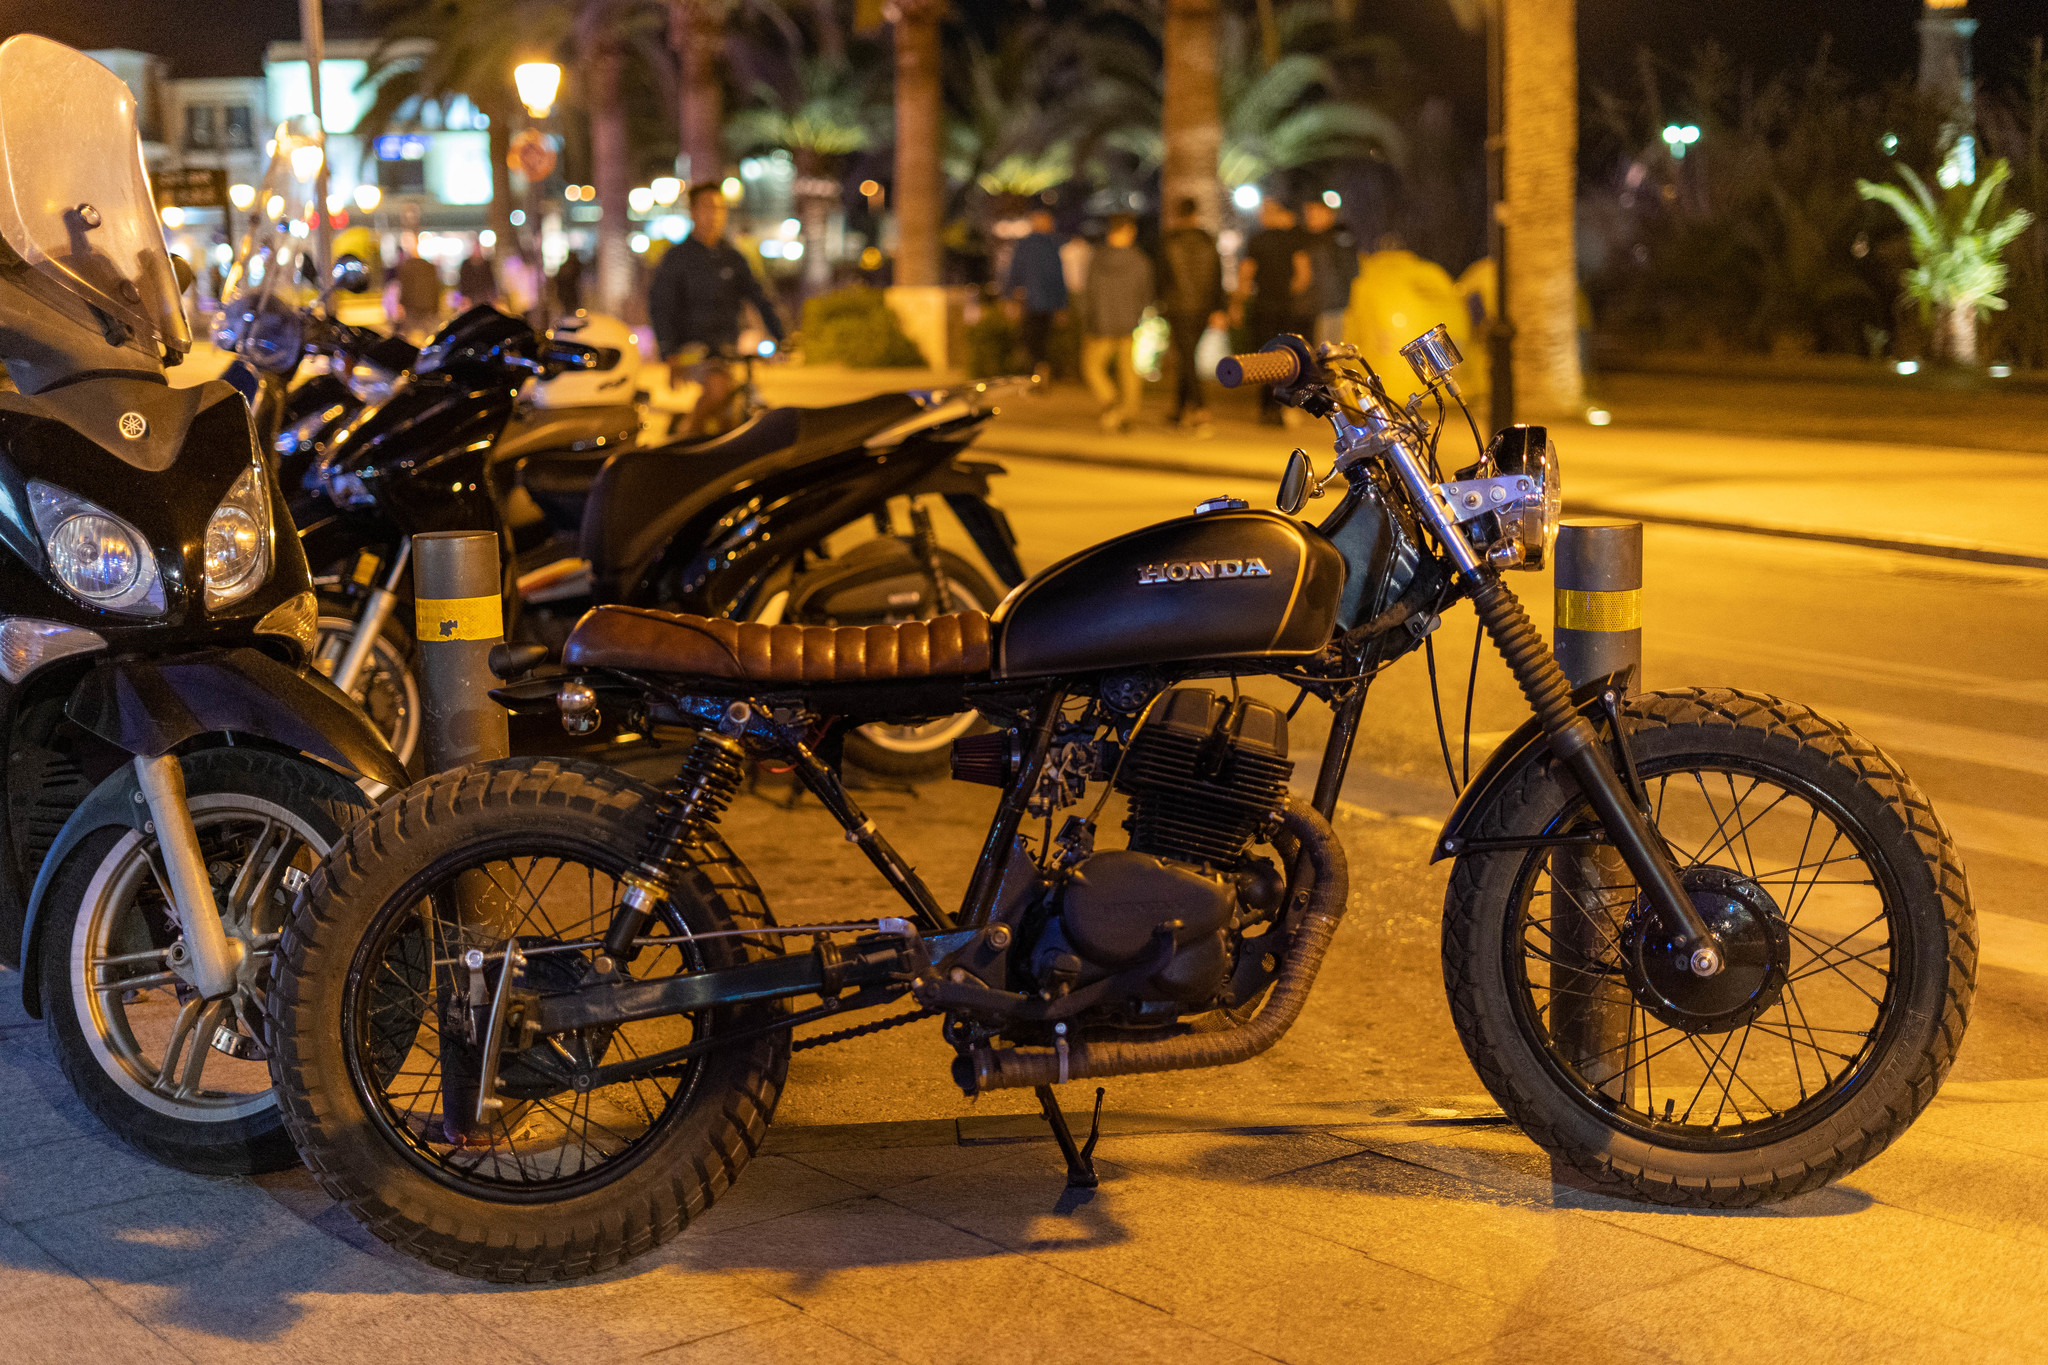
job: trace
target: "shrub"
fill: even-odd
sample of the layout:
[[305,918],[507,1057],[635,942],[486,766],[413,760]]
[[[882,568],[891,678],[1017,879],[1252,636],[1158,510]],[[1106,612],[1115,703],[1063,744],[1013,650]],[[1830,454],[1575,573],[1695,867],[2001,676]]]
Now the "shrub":
[[852,285],[808,299],[803,308],[803,343],[806,363],[839,363],[855,368],[889,368],[922,367],[926,362],[919,348],[904,332],[880,289]]
[[969,376],[976,379],[1029,372],[1030,363],[1023,351],[1017,329],[1000,306],[988,306],[983,309],[980,319],[966,328],[967,368]]

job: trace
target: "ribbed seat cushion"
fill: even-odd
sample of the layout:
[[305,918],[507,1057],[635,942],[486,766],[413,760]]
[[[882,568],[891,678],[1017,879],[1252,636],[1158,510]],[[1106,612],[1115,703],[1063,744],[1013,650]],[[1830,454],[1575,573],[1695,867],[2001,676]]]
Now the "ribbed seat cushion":
[[620,606],[600,606],[586,613],[571,633],[562,654],[565,665],[718,678],[763,683],[833,683],[970,675],[987,671],[991,660],[989,618],[979,611],[944,615],[930,620],[861,627],[770,625]]

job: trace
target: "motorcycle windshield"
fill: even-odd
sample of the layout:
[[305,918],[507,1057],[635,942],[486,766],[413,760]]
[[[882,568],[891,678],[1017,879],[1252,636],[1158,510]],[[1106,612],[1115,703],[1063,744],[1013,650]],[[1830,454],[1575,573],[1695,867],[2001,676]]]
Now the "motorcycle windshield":
[[274,138],[270,164],[246,213],[247,226],[223,283],[214,340],[222,349],[241,350],[265,331],[261,319],[287,317],[317,297],[318,291],[305,277],[311,267],[316,210],[316,181],[325,152],[321,127],[308,116],[298,116],[279,125]]
[[191,338],[143,162],[133,92],[116,74],[78,51],[36,35],[17,35],[0,42],[0,241],[39,277],[95,310],[108,324],[94,328],[116,344],[132,346],[157,359],[160,346],[181,354],[189,349]]

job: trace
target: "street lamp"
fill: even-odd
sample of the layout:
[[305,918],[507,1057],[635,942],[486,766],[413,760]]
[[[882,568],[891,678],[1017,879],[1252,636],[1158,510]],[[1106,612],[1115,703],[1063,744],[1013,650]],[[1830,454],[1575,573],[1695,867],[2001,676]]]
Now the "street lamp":
[[654,204],[665,206],[674,205],[680,196],[682,187],[679,179],[671,176],[654,177],[649,186]]
[[559,90],[562,72],[560,66],[552,62],[532,61],[522,63],[514,68],[513,77],[516,90],[530,117],[537,123],[548,116]]
[[562,72],[560,65],[545,60],[519,63],[513,70],[513,83],[530,121],[522,140],[531,144],[513,151],[527,180],[526,224],[527,260],[533,287],[532,321],[536,327],[544,325],[547,316],[546,281],[541,248],[540,183],[554,166],[554,157],[539,127],[546,120],[560,88]]
[[1687,147],[1697,142],[1700,137],[1700,129],[1695,125],[1668,125],[1663,129],[1662,136],[1674,159],[1684,159]]
[[381,188],[374,184],[363,183],[357,185],[353,193],[353,199],[360,210],[367,214],[375,212],[381,202]]
[[251,185],[244,183],[237,183],[228,188],[228,197],[233,207],[239,211],[247,212],[255,201],[256,189]]

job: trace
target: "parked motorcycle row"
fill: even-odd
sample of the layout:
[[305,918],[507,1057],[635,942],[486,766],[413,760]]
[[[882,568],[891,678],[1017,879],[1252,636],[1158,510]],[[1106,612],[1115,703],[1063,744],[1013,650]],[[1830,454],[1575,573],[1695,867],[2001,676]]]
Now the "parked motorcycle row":
[[[239,355],[237,380],[172,390],[162,374],[191,344],[142,170],[127,87],[83,55],[33,36],[0,44],[0,352],[20,391],[0,394],[0,714],[7,726],[0,938],[73,1086],[110,1128],[159,1159],[206,1172],[256,1171],[299,1159],[375,1234],[432,1263],[479,1278],[539,1281],[601,1272],[676,1234],[736,1179],[773,1119],[799,1027],[938,1027],[963,1093],[1033,1088],[1079,1185],[1095,1177],[1054,1096],[1063,1082],[1242,1062],[1274,1046],[1300,1015],[1349,902],[1346,848],[1329,826],[1373,677],[1423,644],[1448,606],[1469,599],[1534,713],[1470,780],[1435,849],[1452,860],[1442,948],[1453,1020],[1481,1081],[1537,1144],[1619,1194],[1704,1209],[1780,1200],[1844,1175],[1898,1137],[1933,1096],[1959,1047],[1974,979],[1975,924],[1959,855],[1924,798],[1884,753],[1798,703],[1719,687],[1633,693],[1624,675],[1570,687],[1506,575],[1543,566],[1558,527],[1557,450],[1542,428],[1509,427],[1447,476],[1437,446],[1462,429],[1454,347],[1439,327],[1407,348],[1422,393],[1401,403],[1352,348],[1284,337],[1218,368],[1224,384],[1259,383],[1333,429],[1331,466],[1290,459],[1271,513],[1224,498],[1089,549],[1026,579],[971,442],[992,415],[984,394],[893,394],[834,409],[771,409],[703,442],[642,446],[628,384],[567,385],[626,364],[602,320],[545,333],[484,307],[461,315],[418,352],[338,322],[302,267],[306,221],[284,131],[214,339]],[[412,538],[449,529],[494,534],[504,559],[499,699],[540,752],[424,775],[410,572]],[[754,761],[792,771],[898,896],[827,925],[782,926],[719,824]],[[841,762],[994,786],[998,806],[961,906],[943,906],[856,802]],[[657,725],[681,736],[658,786],[602,761]],[[1309,699],[1329,710],[1320,766],[1297,786],[1289,735]],[[956,518],[996,581],[935,537],[936,503]],[[1300,690],[1290,711],[1244,692],[1259,677]]]

